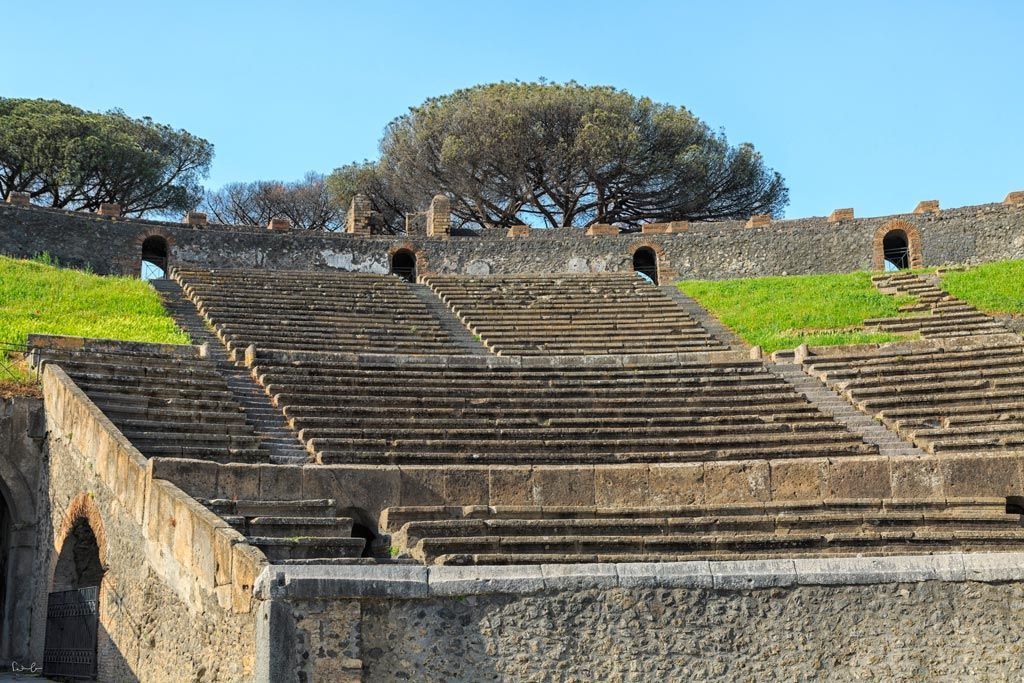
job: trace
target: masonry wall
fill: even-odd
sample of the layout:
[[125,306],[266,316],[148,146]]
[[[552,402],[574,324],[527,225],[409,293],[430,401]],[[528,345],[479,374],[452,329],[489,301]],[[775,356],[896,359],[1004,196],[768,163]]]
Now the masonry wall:
[[33,566],[38,528],[39,490],[45,465],[44,437],[45,429],[42,401],[36,398],[18,397],[0,399],[0,494],[10,516],[10,534],[7,551],[7,561],[5,581],[7,592],[1,616],[3,626],[0,630],[0,661],[28,662],[32,609],[32,590],[36,577]]
[[508,238],[503,235],[449,238],[366,236],[330,233],[272,232],[262,228],[218,226],[200,228],[181,224],[122,220],[77,213],[0,205],[0,252],[26,258],[46,251],[68,266],[89,266],[98,273],[139,274],[142,240],[154,233],[168,238],[171,264],[192,264],[210,267],[323,268],[388,273],[390,253],[402,247],[416,252],[419,273],[497,274],[578,271],[631,271],[633,251],[640,246],[651,246],[658,254],[662,277],[723,278],[806,273],[842,272],[878,267],[878,239],[890,226],[910,231],[917,252],[915,262],[924,265],[979,262],[1010,258],[1024,258],[1024,205],[989,204],[937,212],[850,220],[830,224],[824,217],[776,221],[766,227],[746,228],[742,222],[694,224],[681,233],[587,237],[579,230],[533,230],[528,237]]
[[[1024,603],[1019,554],[951,555],[926,557],[846,558],[736,562],[510,567],[438,567],[410,569],[403,574],[360,570],[270,574],[264,584],[276,610],[262,634],[261,665],[269,663],[257,680],[468,681],[649,680],[654,681],[735,680],[1015,680],[1024,673],[1024,642],[1019,635],[1019,616]],[[318,600],[316,591],[333,597]]]
[[50,589],[63,536],[76,519],[86,519],[98,539],[104,572],[100,593],[99,681],[165,680],[238,681],[250,679],[254,664],[254,613],[252,609],[252,583],[267,560],[222,521],[171,484],[152,477],[149,464],[58,367],[48,365],[44,377],[49,462],[46,490],[49,505],[41,522],[36,587],[34,596],[32,658],[42,663],[47,593]]

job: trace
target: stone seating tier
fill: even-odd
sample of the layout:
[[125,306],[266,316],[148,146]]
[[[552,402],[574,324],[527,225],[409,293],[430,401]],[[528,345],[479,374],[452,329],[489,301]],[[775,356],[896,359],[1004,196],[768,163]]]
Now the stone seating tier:
[[145,457],[177,457],[218,462],[256,463],[268,461],[269,456],[213,362],[201,357],[197,347],[169,347],[161,345],[125,345],[123,351],[117,351],[100,342],[99,348],[92,348],[87,342],[78,348],[37,347],[31,354],[37,367],[53,362],[60,366]]
[[359,273],[246,270],[203,270],[178,268],[172,274],[204,317],[212,324],[218,336],[236,359],[251,344],[270,350],[327,351],[369,351],[405,354],[451,354],[456,345],[442,324],[405,282],[397,277]]
[[859,409],[880,419],[902,436],[930,453],[1024,450],[1024,398],[1024,347],[1018,342],[971,347],[902,350],[896,349],[809,356],[802,362],[805,370],[838,391]]
[[1024,546],[1024,532],[1015,516],[1006,514],[1004,498],[991,499],[818,501],[751,505],[675,507],[603,510],[599,509],[515,507],[410,507],[385,509],[381,524],[397,554],[428,564],[505,564],[715,560],[855,555],[868,552],[874,555],[926,553],[972,550],[984,551],[1017,550]]
[[885,332],[918,333],[924,338],[956,338],[975,335],[1006,334],[1008,330],[1000,323],[966,303],[950,295],[939,287],[933,276],[923,276],[912,273],[901,272],[873,276],[872,281],[880,291],[896,295],[912,296],[916,298],[914,302],[900,307],[900,312],[911,314],[902,317],[869,319],[864,321],[863,326]]
[[724,349],[724,345],[714,339],[675,301],[658,288],[630,274],[565,274],[546,276],[498,276],[482,278],[451,276],[431,276],[423,280],[468,328],[490,349],[499,355],[541,356],[546,355],[587,355],[641,353],[673,353],[682,351]]
[[876,450],[822,413],[758,361],[697,362],[601,369],[569,364],[556,368],[524,368],[461,364],[369,366],[337,360],[277,360],[273,354],[259,354],[252,370],[319,464],[547,464],[639,462],[682,462],[760,458],[826,457],[878,454]]

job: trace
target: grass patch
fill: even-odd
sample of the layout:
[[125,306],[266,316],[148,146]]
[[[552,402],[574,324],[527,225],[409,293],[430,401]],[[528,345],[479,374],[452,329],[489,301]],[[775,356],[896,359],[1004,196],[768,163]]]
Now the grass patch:
[[[189,336],[181,331],[163,309],[157,294],[147,282],[133,278],[101,276],[82,271],[59,268],[45,256],[32,260],[19,260],[0,256],[0,341],[8,353],[0,353],[0,360],[10,356],[10,345],[24,345],[29,333],[39,333],[162,343],[189,343]],[[28,375],[15,364],[14,375],[20,375],[16,381],[22,383],[29,381]],[[15,381],[10,373],[2,372],[3,381]]]
[[974,267],[964,271],[951,271],[942,274],[942,286],[952,295],[965,301],[986,313],[1003,313],[1017,315],[1024,315],[1024,260],[1012,260],[988,263]]
[[898,307],[913,300],[909,297],[894,297],[881,293],[872,285],[869,271],[844,274],[826,275],[783,276],[717,281],[690,280],[676,283],[680,291],[694,298],[749,344],[759,346],[766,352],[792,348],[804,343],[818,346],[889,342],[909,338],[900,334],[866,332],[858,328],[866,318],[899,316]]

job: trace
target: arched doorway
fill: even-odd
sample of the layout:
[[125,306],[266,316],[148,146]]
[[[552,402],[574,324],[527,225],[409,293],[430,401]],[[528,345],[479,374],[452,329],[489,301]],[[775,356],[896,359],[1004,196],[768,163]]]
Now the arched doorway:
[[104,572],[99,541],[87,517],[80,517],[73,522],[60,548],[55,565],[52,587],[48,597],[43,669],[44,675],[74,678],[95,678],[97,674],[97,647],[99,631],[99,594]]
[[911,264],[909,242],[906,232],[900,229],[893,229],[884,235],[882,243],[884,262],[884,270],[891,271],[909,269]]
[[653,284],[658,284],[658,274],[657,255],[654,250],[649,247],[640,247],[633,252],[633,268],[636,273]]
[[407,250],[403,249],[395,252],[391,258],[391,272],[396,275],[409,282],[416,282],[416,258],[415,254]]
[[146,280],[162,278],[166,277],[168,265],[168,243],[164,237],[157,235],[151,235],[143,241],[141,249],[141,278]]

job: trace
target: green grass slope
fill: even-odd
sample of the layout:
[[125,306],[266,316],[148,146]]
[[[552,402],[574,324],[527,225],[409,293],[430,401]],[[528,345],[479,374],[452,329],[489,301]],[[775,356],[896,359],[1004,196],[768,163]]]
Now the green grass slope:
[[811,345],[832,345],[876,343],[906,339],[906,335],[866,332],[856,329],[867,318],[899,315],[898,307],[912,299],[894,297],[881,293],[872,285],[869,271],[844,274],[768,277],[717,281],[682,281],[676,284],[682,292],[694,298],[749,344],[761,346],[765,352],[792,348],[804,343]]
[[[132,278],[100,276],[77,270],[61,269],[49,263],[48,259],[20,260],[0,256],[0,360],[16,351],[30,333],[40,333],[163,343],[189,343],[189,337],[178,328],[162,307],[157,294],[147,282]],[[14,379],[9,368],[0,368],[0,381]]]
[[951,271],[942,274],[942,285],[951,294],[967,302],[986,313],[993,314],[1001,314],[1024,315],[1024,260],[1014,260],[988,263],[962,271]]

